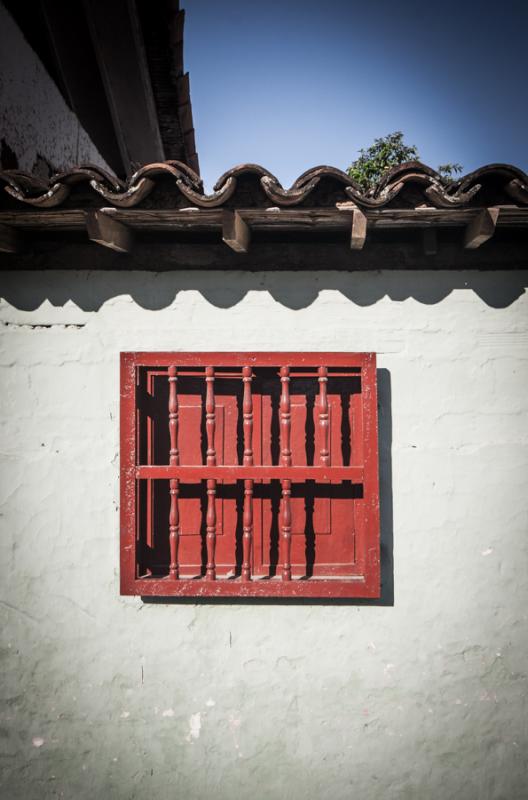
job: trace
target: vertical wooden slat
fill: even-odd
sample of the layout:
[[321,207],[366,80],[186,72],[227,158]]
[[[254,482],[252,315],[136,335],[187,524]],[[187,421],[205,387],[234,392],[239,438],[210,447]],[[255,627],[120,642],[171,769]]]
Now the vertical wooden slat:
[[321,437],[320,452],[320,463],[326,466],[330,465],[329,436],[329,410],[327,393],[328,371],[326,367],[321,366],[318,370],[319,392],[319,424]]
[[[151,480],[147,480],[146,493],[146,523],[144,556],[153,551],[154,547],[155,511],[154,492],[155,486],[155,482]],[[146,458],[148,464],[153,464],[155,460],[154,455],[154,433],[155,423],[152,414],[145,410],[146,434]],[[138,390],[140,386],[144,392],[144,399],[149,405],[154,395],[154,377],[151,372],[143,373],[139,371],[138,378]],[[142,426],[141,421],[143,415],[141,411],[138,419],[137,442],[141,443],[141,430]],[[153,574],[149,558],[145,559],[145,574],[149,575]]]
[[[249,581],[251,577],[251,557],[253,534],[253,493],[254,483],[252,479],[244,480],[243,536],[243,556],[241,576],[243,581]],[[243,379],[243,425],[244,443],[243,466],[253,466],[253,404],[251,384],[252,378],[252,367],[246,366],[242,369]]]
[[138,489],[135,474],[137,461],[137,373],[134,353],[121,353],[120,376],[121,397],[120,404],[120,467],[121,471],[120,494],[120,588],[121,594],[133,594],[135,590],[135,582],[138,577],[137,568],[139,556],[137,534],[139,517],[138,510]]
[[[291,438],[291,408],[289,383],[290,379],[290,366],[283,366],[280,370],[281,389],[280,406],[280,451],[281,465],[287,467],[292,465],[292,454],[290,442]],[[281,539],[282,580],[291,580],[291,531],[292,527],[291,508],[291,480],[285,479],[281,481],[282,497],[282,505],[280,525]]]
[[[178,556],[180,529],[179,496],[179,479],[170,479],[169,539],[170,549],[170,561],[169,574],[171,578],[178,579],[179,575]],[[176,366],[170,366],[168,371],[169,379],[169,400],[168,404],[170,445],[169,462],[171,466],[179,466],[178,433],[178,416],[179,412],[177,390],[177,370]]]
[[[378,465],[379,461],[378,446],[378,418],[376,369],[376,356],[373,352],[366,356],[364,367],[362,371],[362,384],[364,396],[363,411],[363,447],[364,469],[363,492],[363,513],[364,535],[361,539],[362,548],[364,555],[363,567],[373,596],[379,596],[380,590],[380,575],[379,480]],[[362,556],[358,554],[357,562],[361,564]]]
[[[208,479],[207,484],[206,542],[207,557],[206,572],[206,580],[211,581],[216,580],[215,548],[216,544],[216,525],[217,521],[216,508],[216,479]],[[214,386],[215,375],[213,367],[209,366],[205,369],[206,391],[206,425],[207,447],[206,458],[208,466],[216,466],[215,431],[216,424]]]

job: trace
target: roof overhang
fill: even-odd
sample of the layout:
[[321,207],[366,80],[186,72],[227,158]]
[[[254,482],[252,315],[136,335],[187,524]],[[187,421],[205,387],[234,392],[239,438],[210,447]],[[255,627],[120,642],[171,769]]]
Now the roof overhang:
[[0,250],[11,255],[0,257],[3,269],[12,265],[15,252],[17,268],[61,267],[115,269],[239,268],[246,269],[370,269],[393,268],[491,269],[528,268],[528,177],[516,168],[505,165],[489,165],[453,183],[445,183],[433,170],[415,161],[393,169],[375,188],[364,193],[346,174],[332,167],[318,167],[303,174],[290,189],[284,189],[273,175],[257,165],[243,165],[226,172],[208,195],[199,177],[187,166],[177,162],[161,162],[142,167],[125,184],[93,167],[81,167],[54,177],[47,185],[28,175],[13,171],[0,174],[6,189],[4,206],[0,213]]
[[85,0],[81,2],[65,2],[61,0],[38,0],[22,3],[17,0],[5,0],[8,9],[77,118],[106,162],[117,175],[128,175],[141,164],[158,160],[179,159],[198,171],[188,74],[183,71],[183,32],[185,15],[177,0]]

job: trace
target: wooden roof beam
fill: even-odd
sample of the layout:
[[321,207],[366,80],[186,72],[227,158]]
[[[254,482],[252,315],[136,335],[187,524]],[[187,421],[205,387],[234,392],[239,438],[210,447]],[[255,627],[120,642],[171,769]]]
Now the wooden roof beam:
[[118,174],[126,173],[121,156],[94,49],[81,3],[67,2],[60,0],[40,0],[41,6],[50,44],[67,101],[82,125],[109,166]]
[[238,211],[224,209],[222,213],[222,239],[233,251],[240,253],[248,253],[251,236],[251,230]]
[[496,226],[500,211],[496,206],[490,208],[482,209],[467,226],[465,231],[464,246],[465,249],[475,249],[479,247],[494,235]]
[[107,215],[102,210],[86,212],[86,226],[89,239],[103,246],[120,253],[127,253],[131,251],[133,246],[133,234],[129,227]]
[[140,164],[161,161],[165,158],[143,39],[135,5],[127,0],[84,0],[84,7],[94,48],[107,98],[122,159],[127,172],[134,172]]

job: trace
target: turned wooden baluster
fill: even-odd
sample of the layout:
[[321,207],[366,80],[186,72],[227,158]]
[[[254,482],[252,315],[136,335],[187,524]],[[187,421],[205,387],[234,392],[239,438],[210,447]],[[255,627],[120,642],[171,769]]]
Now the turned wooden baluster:
[[243,462],[244,466],[253,466],[253,450],[252,446],[253,430],[253,407],[251,383],[252,379],[252,368],[247,366],[242,370],[244,391],[243,400],[243,417],[244,447]]
[[244,496],[243,519],[243,554],[242,571],[241,575],[243,581],[249,581],[251,578],[251,555],[253,532],[253,493],[254,481],[249,479],[244,481]]
[[[246,479],[244,484],[243,531],[243,557],[241,577],[243,581],[249,581],[251,577],[251,554],[253,534],[253,495],[254,483],[253,479]],[[244,447],[243,462],[244,466],[253,466],[253,449],[252,445],[253,431],[253,406],[251,385],[252,377],[252,368],[247,366],[242,369],[244,390],[243,401],[243,421]]]
[[[206,544],[207,555],[206,580],[212,581],[216,579],[215,551],[217,518],[216,513],[216,479],[207,479]],[[216,466],[215,433],[215,424],[214,367],[206,367],[206,408],[207,462],[207,466]]]
[[281,388],[282,387],[280,402],[280,444],[281,466],[291,466],[291,450],[290,446],[291,424],[291,412],[289,386],[290,376],[289,378],[290,368],[286,366],[280,369]]
[[[169,541],[170,547],[170,561],[169,574],[171,578],[178,579],[179,575],[178,556],[180,529],[179,498],[179,479],[170,479]],[[169,425],[170,447],[169,462],[171,466],[179,466],[178,435],[178,419],[177,370],[176,366],[170,366],[168,371],[169,389],[169,399],[168,403]]]
[[[292,465],[290,440],[291,434],[291,411],[289,385],[290,377],[289,378],[290,368],[286,366],[280,368],[280,376],[282,389],[280,400],[280,445],[281,465],[287,467]],[[292,527],[291,504],[291,480],[285,478],[281,481],[282,497],[282,507],[280,524],[282,548],[282,580],[291,580],[291,531]]]
[[207,466],[216,466],[215,433],[215,420],[214,371],[214,367],[206,367],[206,413],[207,457]]
[[330,466],[329,435],[329,408],[327,394],[328,369],[322,366],[318,368],[319,394],[319,424],[321,436],[320,453],[320,460],[323,465]]
[[207,479],[207,503],[206,526],[206,545],[207,553],[206,580],[212,581],[216,579],[215,553],[216,537],[216,480],[212,479]]
[[282,540],[282,572],[281,574],[282,580],[287,581],[291,580],[291,534],[292,526],[291,503],[291,480],[281,480],[282,492],[281,534]]

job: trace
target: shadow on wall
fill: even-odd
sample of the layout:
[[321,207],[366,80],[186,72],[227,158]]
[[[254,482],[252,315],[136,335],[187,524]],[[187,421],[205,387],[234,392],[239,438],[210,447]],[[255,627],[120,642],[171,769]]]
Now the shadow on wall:
[[379,599],[329,599],[297,598],[217,598],[143,597],[143,603],[156,604],[209,604],[227,605],[234,604],[257,605],[353,605],[394,606],[393,518],[392,467],[392,433],[391,388],[390,372],[386,369],[377,369],[378,393],[380,510],[381,588],[381,595]]
[[107,300],[121,296],[129,296],[140,306],[148,310],[159,310],[169,307],[181,291],[198,291],[211,305],[226,309],[235,306],[251,291],[267,291],[277,302],[295,311],[310,306],[323,290],[336,290],[359,306],[371,305],[386,297],[398,302],[410,298],[427,305],[439,303],[455,290],[471,290],[489,306],[500,309],[509,306],[525,292],[528,282],[528,270],[480,272],[476,271],[404,270],[357,272],[320,271],[316,272],[180,271],[161,272],[125,271],[42,271],[4,272],[0,278],[1,294],[9,304],[21,310],[34,311],[46,300],[59,307],[71,301],[84,311],[98,311]]

